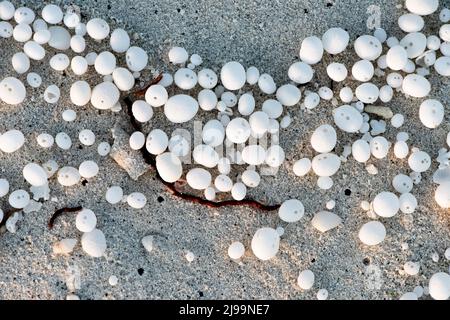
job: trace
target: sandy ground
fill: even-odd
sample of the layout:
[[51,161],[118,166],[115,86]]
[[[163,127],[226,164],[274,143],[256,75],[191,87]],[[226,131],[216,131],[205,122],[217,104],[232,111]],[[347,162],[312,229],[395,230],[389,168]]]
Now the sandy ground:
[[[330,299],[395,299],[418,285],[426,286],[431,273],[449,270],[442,252],[450,245],[450,212],[438,209],[434,202],[431,170],[413,190],[419,201],[419,208],[411,215],[399,214],[392,219],[382,219],[387,228],[387,240],[374,248],[362,246],[357,237],[359,227],[371,219],[358,206],[362,200],[371,200],[380,191],[391,190],[390,181],[399,172],[408,173],[407,163],[390,157],[381,161],[370,161],[381,170],[377,176],[367,175],[364,165],[348,161],[334,178],[335,185],[327,192],[318,191],[314,175],[299,179],[291,173],[294,160],[314,155],[308,141],[311,133],[318,125],[331,121],[331,104],[323,103],[310,115],[295,106],[288,110],[294,121],[281,135],[281,143],[287,154],[287,160],[276,177],[265,177],[260,187],[250,193],[254,197],[274,204],[290,198],[300,199],[305,204],[306,214],[300,222],[288,225],[281,222],[275,213],[267,213],[244,207],[215,210],[184,202],[169,195],[150,171],[135,182],[109,157],[101,157],[96,153],[98,141],[113,141],[110,130],[117,120],[127,123],[124,113],[99,112],[91,106],[76,109],[79,117],[75,123],[62,122],[61,112],[72,107],[67,98],[68,89],[75,77],[50,72],[45,64],[33,64],[32,69],[46,76],[40,89],[30,90],[26,103],[16,108],[0,104],[0,132],[19,127],[29,141],[20,151],[11,155],[0,153],[0,176],[6,177],[14,188],[26,187],[21,174],[22,167],[29,161],[44,162],[53,158],[59,164],[77,166],[84,160],[93,159],[102,164],[99,175],[86,184],[64,189],[53,179],[51,183],[51,196],[58,200],[45,202],[41,211],[25,215],[16,234],[6,232],[0,236],[0,299],[64,299],[71,289],[66,280],[71,273],[81,280],[74,292],[83,299],[314,299],[319,288],[328,289]],[[398,1],[385,0],[287,1],[123,1],[90,0],[86,1],[55,1],[60,4],[77,3],[86,17],[106,17],[113,27],[122,27],[138,36],[136,42],[147,50],[154,70],[164,70],[168,49],[173,45],[183,46],[191,53],[198,53],[204,58],[204,66],[218,70],[225,61],[237,60],[247,66],[254,65],[273,76],[278,85],[288,81],[286,69],[297,57],[301,40],[306,36],[323,33],[328,27],[341,26],[350,32],[352,40],[366,32],[367,9],[371,4],[380,6],[382,26],[391,34],[399,35],[396,20],[404,11],[396,7]],[[63,238],[81,238],[74,225],[74,214],[58,220],[53,230],[47,230],[47,221],[56,209],[77,204],[97,212],[98,227],[105,232],[108,248],[105,257],[97,259],[86,256],[78,244],[73,254],[66,257],[52,255],[52,243]],[[450,128],[448,114],[450,82],[432,75],[434,87],[431,96],[442,100],[447,110],[445,121],[439,129],[432,131],[423,127],[418,118],[419,100],[397,98],[389,104],[393,111],[405,114],[407,122],[401,129],[410,133],[411,145],[424,149],[435,158]],[[279,254],[269,262],[259,262],[248,249],[240,265],[230,260],[225,252],[232,241],[242,241],[249,250],[252,234],[262,226],[285,227]],[[125,204],[111,205],[104,200],[105,190],[112,185],[121,185],[126,193],[137,191],[145,193],[149,202],[143,210],[133,210]],[[343,218],[343,225],[327,234],[320,234],[309,224],[313,214],[324,209],[328,200],[336,200],[334,212]],[[65,130],[75,143],[69,152],[53,147],[50,152],[38,147],[35,138],[41,132],[55,134]],[[9,59],[20,47],[11,40],[1,40],[0,74],[14,75]],[[47,105],[42,98],[43,88],[53,83],[61,85],[63,97],[57,105]],[[314,288],[306,293],[296,286],[298,272],[307,268],[313,270],[316,277]],[[77,138],[78,132],[86,127],[96,132],[97,142],[93,147],[81,146]],[[408,260],[421,262],[420,275],[412,277],[400,274],[404,263]],[[148,254],[139,242],[148,233],[155,236],[155,249]],[[338,152],[355,137],[339,134]],[[325,85],[322,66],[315,77],[317,84]],[[112,274],[120,278],[117,286],[109,286],[108,279]],[[398,131],[390,128],[385,135],[393,142]],[[184,256],[188,250],[195,254],[195,260],[189,264]],[[42,1],[25,1],[26,5],[37,9]],[[430,259],[435,251],[441,257],[437,264]],[[353,56],[340,56],[339,61],[355,61]],[[430,23],[427,31],[436,33],[436,24]],[[2,197],[0,204],[5,207],[7,199]],[[351,189],[351,195],[345,195],[344,189]],[[402,243],[407,243],[410,248],[403,250]]]

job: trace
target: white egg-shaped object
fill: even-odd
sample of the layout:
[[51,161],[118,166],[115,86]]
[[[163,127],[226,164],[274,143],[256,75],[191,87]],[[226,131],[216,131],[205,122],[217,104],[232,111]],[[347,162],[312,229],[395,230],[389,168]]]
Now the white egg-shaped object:
[[262,111],[267,114],[269,118],[274,119],[280,117],[283,111],[283,107],[279,100],[271,99],[269,99],[264,101],[262,107]]
[[254,188],[258,186],[261,180],[259,173],[254,170],[247,170],[242,173],[241,179],[244,184],[249,187]]
[[70,47],[71,34],[64,28],[59,26],[53,26],[48,29],[51,35],[49,40],[48,43],[49,46],[55,49],[63,51],[68,50]]
[[327,124],[318,127],[313,133],[310,140],[312,148],[320,153],[327,153],[333,150],[336,145],[337,139],[337,135],[335,129],[331,126]]
[[73,104],[77,105],[78,106],[83,106],[87,104],[88,104],[91,99],[91,95],[92,93],[91,89],[89,85],[86,81],[77,81],[72,84],[72,85],[70,89],[70,98]]
[[406,65],[408,61],[408,56],[407,52],[402,46],[398,45],[389,49],[386,56],[386,62],[388,67],[392,70],[399,71],[397,70],[402,70]]
[[290,66],[288,70],[288,75],[291,80],[295,82],[300,84],[304,84],[310,82],[314,74],[314,72],[311,66],[304,62],[296,62]]
[[363,119],[362,115],[358,111],[358,110],[353,107],[349,105],[343,105],[333,110],[333,115],[334,121],[338,128],[345,132],[354,133],[358,131],[361,127],[363,123]]
[[99,54],[98,55],[95,61],[94,66],[96,71],[101,75],[108,75],[112,74],[116,67],[116,65],[117,61],[115,55],[108,51],[104,51]]
[[386,103],[391,101],[393,97],[394,93],[394,92],[391,86],[387,85],[383,85],[379,90],[379,98],[382,102]]
[[163,131],[159,129],[153,129],[148,135],[146,141],[146,148],[149,153],[156,155],[163,153],[167,148],[168,146],[168,138],[167,134]]
[[374,137],[370,142],[370,145],[371,153],[374,157],[378,159],[382,159],[386,157],[389,151],[390,145],[389,141],[385,138],[381,136],[376,136],[378,137]]
[[0,150],[3,152],[8,153],[12,153],[18,150],[23,146],[25,142],[25,138],[22,132],[18,130],[9,130],[0,135]]
[[366,140],[360,139],[355,141],[352,145],[352,155],[357,162],[363,163],[367,162],[370,158],[371,154],[371,149],[369,144]]
[[314,273],[310,270],[303,270],[303,271],[299,273],[299,275],[297,279],[297,283],[299,287],[303,290],[310,290],[313,286],[315,278]]
[[200,144],[195,147],[192,153],[195,162],[208,168],[213,168],[217,165],[219,160],[219,156],[217,152],[212,147],[208,145]]
[[251,128],[251,130],[257,134],[263,134],[268,131],[269,125],[269,118],[267,114],[265,112],[261,111],[255,111],[249,118],[249,124]]
[[240,259],[245,253],[245,249],[244,245],[240,242],[234,241],[228,248],[228,252],[227,250],[228,255],[231,259],[236,260]]
[[202,139],[204,143],[213,147],[216,147],[222,144],[224,140],[225,136],[225,130],[221,122],[217,120],[214,119],[209,121],[204,125],[202,132]]
[[134,192],[127,196],[126,201],[127,199],[127,204],[134,209],[141,209],[146,205],[147,201],[145,195],[139,192]]
[[287,106],[293,106],[297,104],[300,101],[301,97],[301,91],[295,86],[290,84],[286,84],[278,88],[276,95],[277,99],[282,105]]
[[238,110],[241,115],[246,116],[252,114],[255,108],[255,100],[252,94],[250,93],[245,93],[239,98],[238,105]]
[[[364,82],[371,80],[374,74],[374,68],[372,62],[371,62],[367,60],[360,60],[355,63],[352,68],[352,74],[355,79],[359,81]],[[351,100],[347,102],[347,103],[351,101]]]
[[30,59],[39,61],[40,60],[44,59],[45,55],[45,50],[41,45],[34,41],[29,41],[25,43],[24,48],[24,52]]
[[252,130],[249,123],[246,119],[237,117],[229,122],[226,128],[226,136],[231,142],[239,144],[246,142],[250,136]]
[[348,73],[347,69],[344,64],[333,62],[327,66],[327,73],[330,78],[334,81],[339,82],[344,81],[347,77]]
[[248,68],[246,72],[246,80],[248,84],[253,85],[257,84],[258,80],[260,76],[260,72],[259,71],[256,67],[252,66]]
[[431,164],[431,158],[426,152],[422,151],[417,151],[412,153],[408,159],[408,163],[411,169],[412,170],[416,172],[421,173],[426,171],[430,168]]
[[262,146],[258,145],[247,145],[242,151],[242,160],[246,163],[250,165],[260,165],[265,162],[266,155],[266,151]]
[[0,83],[0,100],[7,104],[12,105],[17,105],[21,103],[25,100],[26,96],[26,90],[23,82],[16,78],[12,77],[5,77]]
[[148,62],[148,55],[146,51],[139,47],[133,46],[126,51],[126,61],[128,69],[133,72],[139,72],[141,71],[147,66]]
[[341,163],[341,161],[339,157],[333,153],[323,153],[325,154],[320,154],[314,157],[312,161],[312,168],[315,174],[320,177],[329,177],[335,174],[339,170]]
[[246,186],[242,183],[240,182],[238,182],[234,184],[231,190],[231,194],[233,199],[237,201],[240,201],[244,199],[246,195],[247,191],[247,190]]
[[171,183],[175,182],[182,177],[182,164],[179,158],[169,151],[165,153],[161,154],[156,157],[156,166],[159,176],[165,181]]
[[273,79],[269,74],[265,73],[266,74],[262,74],[258,80],[258,86],[261,91],[266,94],[273,94],[276,90],[276,84]]
[[360,58],[371,61],[377,59],[381,55],[382,51],[382,45],[380,41],[376,37],[369,35],[364,35],[357,38],[354,44],[355,51]]
[[243,66],[239,62],[233,61],[227,63],[222,67],[220,75],[221,80],[222,84],[226,89],[231,91],[238,90],[244,86],[246,81],[246,72]]
[[76,168],[67,166],[60,169],[59,169],[57,178],[59,183],[63,186],[69,187],[74,185],[78,183],[80,181],[81,177],[79,172]]
[[37,187],[47,184],[47,174],[45,170],[39,165],[35,163],[28,163],[23,169],[23,176],[26,181],[31,185]]
[[71,68],[75,75],[82,75],[87,72],[88,68],[88,64],[85,58],[80,56],[76,56],[72,58],[71,63]]
[[407,157],[409,152],[409,148],[406,142],[404,141],[397,141],[394,146],[394,152],[395,156],[399,159],[403,159]]
[[187,155],[191,151],[190,148],[190,144],[188,140],[184,137],[181,135],[173,135],[170,139],[168,148],[173,154],[179,157],[183,157]]
[[9,20],[13,18],[15,13],[15,8],[13,4],[9,1],[4,1],[0,2],[0,19],[3,20]]
[[144,123],[149,121],[153,116],[154,112],[153,113],[153,108],[145,101],[141,100],[137,100],[133,103],[132,108],[132,113],[135,119],[139,122]]
[[96,109],[105,110],[110,109],[118,102],[120,97],[120,93],[117,87],[111,82],[103,82],[94,87],[92,91],[91,99],[91,103]]
[[29,70],[30,66],[30,60],[28,56],[24,53],[23,52],[19,52],[14,54],[11,60],[12,65],[14,70],[19,74],[21,74],[25,73]]
[[195,87],[198,81],[196,73],[192,70],[188,68],[180,68],[175,72],[174,77],[174,81],[175,83],[180,89],[185,90],[189,90]]
[[431,87],[430,83],[427,79],[422,76],[415,74],[408,74],[404,79],[402,84],[402,88],[404,92],[410,96],[418,98],[422,98],[428,95],[431,89]]
[[16,25],[13,30],[13,38],[18,42],[26,42],[31,39],[32,35],[33,35],[32,30],[32,29],[28,24],[20,23]]
[[321,61],[324,51],[323,45],[321,39],[315,36],[306,37],[302,42],[299,53],[301,60],[309,65],[313,65]]
[[337,27],[328,29],[323,35],[322,40],[323,47],[329,54],[339,54],[345,50],[349,42],[349,36],[348,32],[341,28],[335,28]]
[[409,60],[415,58],[419,56],[425,51],[427,43],[427,39],[425,35],[423,33],[417,32],[411,32],[413,33],[409,33],[400,41],[400,45],[406,50]]
[[442,122],[444,118],[444,112],[445,114],[444,106],[438,100],[432,99],[428,99],[421,103],[419,110],[419,117],[422,123],[428,128],[433,129],[438,127]]
[[384,191],[380,193],[374,198],[373,203],[373,210],[378,216],[387,218],[395,216],[398,212],[400,208],[400,202],[398,197],[393,193]]
[[447,273],[443,272],[439,272],[432,275],[429,281],[428,288],[429,288],[429,292],[432,298],[436,300],[448,300],[450,297],[450,275]]
[[9,188],[10,186],[8,180],[1,178],[0,181],[0,198],[3,197],[9,193]]
[[75,222],[76,228],[80,231],[84,233],[93,231],[95,229],[97,222],[97,218],[95,214],[92,210],[88,209],[83,209],[77,214]]
[[30,196],[28,192],[24,190],[15,190],[9,195],[8,200],[9,203],[12,208],[18,209],[22,209],[24,208],[29,204],[30,200]]
[[220,174],[222,175],[219,175],[215,178],[214,183],[215,188],[220,192],[229,192],[232,190],[233,184],[232,180],[226,175]]
[[425,23],[423,18],[420,15],[408,13],[400,16],[398,20],[398,24],[401,29],[406,33],[417,32],[423,29]]
[[168,98],[168,94],[166,89],[162,85],[156,84],[151,86],[146,90],[145,97],[146,102],[152,106],[153,107],[160,107],[167,103]]
[[403,213],[410,214],[414,212],[417,207],[418,203],[418,202],[415,196],[410,193],[403,193],[399,198],[400,205],[400,209]]
[[88,179],[95,177],[98,174],[99,170],[97,163],[91,160],[87,160],[82,162],[79,167],[79,172],[81,177]]
[[119,67],[119,68],[114,69],[113,73],[112,71],[112,76],[114,83],[120,91],[128,91],[132,89],[135,83],[135,79],[132,74],[128,69]]
[[197,190],[203,190],[210,186],[212,179],[211,174],[206,170],[202,168],[194,168],[189,171],[186,175],[186,180],[189,186],[194,189]]
[[103,232],[95,228],[93,231],[83,234],[81,239],[81,243],[83,251],[87,253],[89,256],[96,257],[102,257],[104,254],[107,248],[105,236],[104,236]]
[[197,79],[198,79],[198,83],[202,88],[206,89],[210,89],[215,88],[218,82],[218,77],[216,73],[212,70],[207,68],[204,68],[198,72]]
[[70,44],[71,49],[76,53],[80,53],[84,51],[86,48],[86,44],[85,40],[82,36],[78,35],[75,35],[71,37]]
[[58,147],[64,150],[68,150],[72,146],[72,142],[70,137],[65,133],[63,132],[59,132],[55,137],[55,141]]
[[435,193],[435,200],[436,202],[440,207],[445,209],[450,208],[450,182],[447,181],[439,185]]
[[116,204],[122,201],[123,195],[123,189],[119,186],[113,186],[109,188],[108,187],[107,193],[106,191],[105,197],[108,203],[112,204]]
[[295,175],[300,177],[304,176],[311,170],[312,164],[310,159],[308,158],[304,158],[295,162],[293,166],[293,171]]
[[385,239],[386,235],[386,229],[384,225],[380,222],[378,221],[372,221],[365,224],[360,228],[358,236],[359,236],[360,241],[366,245],[371,246],[377,245],[383,241]]
[[168,120],[174,123],[182,123],[190,121],[193,117],[197,114],[199,106],[197,100],[188,95],[180,94],[169,97],[164,107],[164,112]]
[[356,97],[362,102],[366,104],[373,104],[378,99],[379,95],[379,89],[375,84],[371,83],[363,83],[356,88],[355,93]]
[[283,149],[278,145],[274,145],[270,147],[269,147],[266,152],[266,156],[265,163],[269,166],[275,168],[281,166],[281,165],[285,159],[285,153]]
[[89,20],[86,25],[86,30],[90,37],[96,40],[102,40],[109,36],[110,31],[110,27],[106,21],[100,18],[95,18],[90,20]]
[[189,57],[188,53],[185,48],[175,46],[170,49],[168,54],[169,60],[171,63],[176,64],[181,64],[185,63],[188,59]]
[[[213,90],[208,89],[204,89],[199,92],[199,93],[197,97],[197,100],[201,109],[206,111],[210,111],[216,108],[218,100],[216,95]],[[246,95],[250,95],[248,94],[244,94],[241,98]]]
[[279,248],[280,237],[277,231],[272,228],[265,227],[257,230],[252,239],[251,244],[252,251],[257,258],[264,261],[269,260],[275,257],[278,252]]
[[419,15],[429,15],[433,13],[437,10],[439,5],[439,1],[437,0],[406,0],[405,3],[405,8],[412,13]]
[[118,28],[120,29],[116,29],[111,33],[110,42],[111,49],[115,52],[119,53],[123,53],[127,51],[129,49],[130,45],[130,38],[128,34],[125,30]]
[[448,57],[444,56],[437,59],[434,64],[434,68],[438,74],[448,77],[450,76],[450,57]]
[[278,211],[278,214],[281,220],[290,223],[299,221],[304,215],[305,211],[304,206],[302,202],[296,199],[291,199],[283,202]]
[[393,179],[392,184],[394,188],[397,192],[401,194],[408,193],[412,190],[413,186],[413,181],[409,176],[402,174],[397,174]]

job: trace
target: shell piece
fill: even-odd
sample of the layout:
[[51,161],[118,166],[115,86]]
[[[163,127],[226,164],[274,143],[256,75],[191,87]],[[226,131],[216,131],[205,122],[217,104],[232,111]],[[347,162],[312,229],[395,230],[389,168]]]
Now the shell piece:
[[340,217],[333,213],[326,211],[321,211],[317,213],[316,213],[313,218],[311,222],[313,227],[323,233],[337,227],[337,226],[341,224],[342,220]]

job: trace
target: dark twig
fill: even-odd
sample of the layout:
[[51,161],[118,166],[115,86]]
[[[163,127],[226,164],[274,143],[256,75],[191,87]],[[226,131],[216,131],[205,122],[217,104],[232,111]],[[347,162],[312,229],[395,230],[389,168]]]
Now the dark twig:
[[[186,201],[203,205],[212,208],[218,208],[228,206],[248,206],[256,208],[263,211],[272,211],[277,210],[280,206],[279,204],[275,205],[266,205],[252,199],[236,200],[226,200],[218,202],[207,200],[198,196],[182,193],[176,187],[176,183],[169,183],[162,179],[156,169],[156,157],[148,152],[144,147],[141,151],[144,159],[154,170],[159,181],[167,187],[169,193]],[[162,74],[151,81],[149,85],[124,99],[125,104],[127,105],[127,109],[130,120],[133,127],[136,131],[142,131],[142,125],[133,117],[132,110],[133,98],[143,96],[148,87],[158,83],[162,78]]]
[[56,210],[55,212],[50,219],[48,223],[49,230],[50,229],[52,229],[54,225],[56,219],[60,216],[66,213],[74,213],[78,212],[82,210],[82,207],[80,206],[76,206],[78,207],[68,207]]

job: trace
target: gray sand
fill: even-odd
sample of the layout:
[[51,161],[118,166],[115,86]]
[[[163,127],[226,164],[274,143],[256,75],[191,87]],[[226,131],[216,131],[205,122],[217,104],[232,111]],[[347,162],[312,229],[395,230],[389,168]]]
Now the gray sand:
[[[322,102],[312,115],[293,107],[287,111],[293,116],[293,124],[281,134],[282,146],[286,149],[287,160],[276,177],[266,177],[250,196],[272,203],[279,203],[290,198],[300,199],[305,204],[306,214],[300,222],[286,225],[276,215],[244,207],[215,210],[184,202],[169,195],[150,171],[135,182],[109,157],[102,158],[96,153],[98,141],[114,142],[110,130],[118,119],[126,123],[124,113],[99,112],[91,106],[76,108],[79,118],[73,123],[62,122],[61,113],[67,108],[73,108],[67,98],[67,90],[76,77],[56,75],[46,64],[33,64],[34,70],[45,76],[43,87],[30,91],[24,106],[14,107],[1,104],[0,132],[19,127],[29,141],[20,151],[10,155],[0,154],[0,176],[6,177],[14,188],[27,187],[20,171],[28,161],[44,162],[53,158],[60,165],[78,166],[83,160],[92,159],[102,163],[99,175],[84,185],[64,189],[53,179],[51,183],[51,197],[57,197],[57,202],[47,201],[40,211],[26,215],[15,235],[7,232],[0,236],[0,299],[64,299],[69,292],[66,282],[67,274],[74,270],[81,281],[75,293],[82,299],[313,299],[320,288],[328,289],[330,299],[396,299],[419,284],[425,287],[431,274],[449,269],[443,253],[450,243],[448,211],[439,209],[434,202],[431,172],[436,169],[436,162],[413,192],[419,200],[419,206],[413,215],[400,214],[390,219],[383,219],[388,235],[383,243],[373,248],[362,246],[357,236],[358,227],[371,219],[358,207],[362,200],[371,200],[380,191],[391,190],[390,181],[399,172],[408,173],[407,163],[390,157],[381,161],[370,160],[381,170],[377,176],[367,175],[364,165],[349,160],[333,178],[334,186],[327,193],[317,189],[314,175],[301,178],[293,176],[292,165],[295,160],[314,155],[308,140],[311,133],[318,125],[332,121],[331,104]],[[204,66],[218,70],[225,61],[237,60],[247,66],[254,65],[273,76],[278,85],[287,82],[287,68],[297,58],[301,40],[308,35],[320,35],[329,27],[340,26],[348,30],[353,41],[359,35],[369,32],[365,23],[368,5],[380,5],[382,26],[391,34],[399,35],[396,20],[404,11],[392,0],[282,1],[162,1],[89,0],[85,1],[54,1],[62,5],[75,2],[86,16],[107,18],[113,28],[120,26],[140,37],[135,41],[149,52],[154,70],[162,70],[167,61],[167,50],[174,45],[183,46],[190,52],[203,56]],[[57,208],[78,205],[86,207],[97,213],[99,228],[105,232],[108,246],[106,257],[97,259],[86,256],[79,244],[69,257],[52,256],[52,244],[63,238],[80,238],[72,213],[58,220],[53,230],[47,230],[47,220]],[[430,97],[439,98],[446,107],[446,119],[439,129],[431,131],[423,127],[418,118],[419,100],[396,97],[389,105],[394,111],[404,113],[408,122],[400,129],[411,133],[410,145],[424,149],[436,158],[438,149],[445,146],[445,137],[450,128],[448,114],[450,81],[432,75],[433,91]],[[258,261],[249,251],[251,236],[260,226],[286,227],[279,254],[269,262]],[[148,204],[143,210],[133,210],[125,204],[111,205],[104,200],[105,190],[112,185],[122,185],[126,194],[139,190],[147,196]],[[343,225],[327,234],[320,234],[312,228],[310,221],[314,213],[325,208],[325,202],[336,200],[335,213],[343,218]],[[36,145],[35,138],[41,132],[55,134],[65,130],[75,143],[70,151],[64,152],[55,146],[49,153]],[[1,76],[14,75],[10,62],[11,57],[20,47],[11,40],[1,40],[2,50],[0,69]],[[44,88],[53,83],[61,85],[64,98],[55,106],[46,104],[41,97]],[[242,241],[248,250],[240,265],[230,260],[225,252],[232,241]],[[316,274],[314,289],[302,292],[296,284],[298,272],[308,268]],[[81,147],[76,135],[86,127],[96,132],[97,142],[93,147]],[[412,277],[400,274],[404,263],[409,260],[421,262],[420,275]],[[156,248],[148,254],[139,242],[147,234],[154,234]],[[338,152],[355,137],[339,133]],[[328,85],[323,74],[323,67],[319,67],[315,80],[320,85]],[[398,131],[389,127],[386,137],[393,142]],[[195,254],[195,260],[189,264],[184,256],[188,250]],[[120,279],[114,288],[107,283],[112,274]],[[42,1],[22,1],[37,10]],[[434,263],[430,256],[434,252],[440,253],[440,262]],[[341,61],[356,61],[354,56],[337,57]],[[429,23],[428,31],[436,32],[436,23]],[[402,250],[401,243],[409,243],[409,249]],[[352,191],[350,196],[343,194],[346,187]],[[2,198],[0,204],[6,205],[7,199]]]

